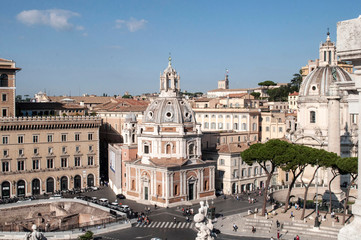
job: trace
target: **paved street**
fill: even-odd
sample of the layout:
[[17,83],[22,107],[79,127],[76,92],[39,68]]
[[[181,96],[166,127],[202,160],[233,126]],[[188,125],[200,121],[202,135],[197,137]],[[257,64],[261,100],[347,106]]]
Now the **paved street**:
[[[144,210],[149,207],[152,209],[148,215],[151,221],[149,225],[135,223],[132,228],[104,234],[97,236],[103,239],[115,240],[116,239],[150,239],[153,237],[159,237],[163,239],[176,240],[194,239],[196,236],[196,232],[194,229],[194,222],[186,222],[186,216],[183,215],[182,206],[170,208],[161,208],[148,205],[144,205],[127,199],[118,200],[124,205],[129,205],[133,211],[141,213],[146,211]],[[252,195],[251,197],[255,198],[256,202],[253,204],[249,204],[247,195],[240,195],[239,200],[231,196],[227,196],[227,198],[219,197],[213,200],[208,201],[211,206],[215,206],[216,210],[216,217],[223,219],[227,216],[236,214],[242,212],[246,212],[262,206],[261,199],[263,197]],[[106,198],[110,201],[115,201],[116,199],[115,195],[109,187],[104,187],[97,191],[84,193],[82,195]],[[241,237],[221,234],[218,235],[217,239],[266,239],[264,238],[259,238]],[[183,207],[193,209],[194,213],[198,213],[199,203],[185,206]],[[176,218],[176,223],[174,222],[174,218]]]

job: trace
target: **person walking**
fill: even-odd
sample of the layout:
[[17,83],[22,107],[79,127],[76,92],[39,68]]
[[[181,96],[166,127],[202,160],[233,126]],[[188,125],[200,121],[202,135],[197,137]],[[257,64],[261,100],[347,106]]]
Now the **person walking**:
[[238,227],[234,222],[233,227],[233,231],[237,232]]
[[277,228],[281,227],[280,226],[280,223],[277,219],[276,222]]
[[176,217],[172,218],[174,219],[174,223],[177,223]]

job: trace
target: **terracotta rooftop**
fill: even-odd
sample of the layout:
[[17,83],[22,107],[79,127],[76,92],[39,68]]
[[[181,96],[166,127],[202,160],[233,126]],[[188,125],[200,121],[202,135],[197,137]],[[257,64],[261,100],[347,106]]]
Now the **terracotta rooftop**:
[[230,143],[228,144],[223,144],[218,146],[217,149],[219,153],[237,153],[242,152],[250,147],[249,146],[247,143]]
[[248,95],[247,93],[240,93],[238,94],[229,94],[228,96],[231,98],[241,98]]
[[112,99],[114,99],[114,97],[95,96],[47,96],[48,100],[52,102],[63,102],[65,98],[66,99],[69,99],[74,100],[75,104],[76,103],[84,102],[84,104],[101,104],[109,101]]
[[198,102],[207,102],[213,99],[211,98],[207,98],[203,97],[201,98],[196,99],[193,101]]
[[292,92],[294,93],[290,93],[289,96],[298,96],[300,94],[297,92]]
[[123,112],[141,112],[145,111],[148,106],[150,102],[146,100],[138,100],[132,99],[121,98],[117,99],[112,99],[109,101],[105,103],[99,105],[94,108],[98,111]]

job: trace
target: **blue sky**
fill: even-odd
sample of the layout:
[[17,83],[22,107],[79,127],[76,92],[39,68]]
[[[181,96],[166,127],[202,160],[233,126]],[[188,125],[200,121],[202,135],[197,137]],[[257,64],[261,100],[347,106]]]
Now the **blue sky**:
[[181,77],[181,88],[190,92],[211,90],[217,88],[217,81],[224,78],[225,68],[229,69],[230,88],[256,87],[259,82],[269,80],[276,82],[289,82],[293,75],[311,59],[318,58],[318,47],[320,42],[326,39],[327,28],[329,27],[332,41],[336,39],[336,22],[358,17],[361,13],[361,1],[352,0],[345,3],[338,1],[298,1],[294,0],[274,1],[169,1],[161,0],[157,1],[77,0],[70,1],[34,0],[0,1],[6,8],[0,16],[0,27],[2,34],[0,41],[0,58],[13,59],[22,70],[17,74],[17,94],[32,94],[44,90],[50,95],[109,94],[123,94],[127,91],[134,95],[149,92],[159,92],[159,73],[165,69],[167,65],[169,52],[171,52],[173,65]]

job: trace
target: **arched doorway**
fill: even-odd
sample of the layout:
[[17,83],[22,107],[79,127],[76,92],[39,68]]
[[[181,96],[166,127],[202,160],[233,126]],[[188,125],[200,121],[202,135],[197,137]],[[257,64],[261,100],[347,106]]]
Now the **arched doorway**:
[[36,178],[37,179],[33,179],[32,184],[32,195],[39,195],[40,193],[40,180]]
[[78,175],[77,174],[74,178],[74,189],[81,189],[81,177]]
[[193,177],[191,177],[188,181],[188,200],[192,200],[196,199],[196,179]]
[[61,189],[59,190],[64,191],[68,190],[68,178],[66,176],[62,176],[64,177],[61,177],[61,181],[60,185]]
[[2,197],[5,198],[9,198],[10,196],[10,183],[7,181],[3,182],[1,185],[1,189]]
[[18,197],[22,197],[25,196],[25,181],[23,180],[19,180],[17,183],[17,195]]
[[93,187],[94,185],[94,175],[93,174],[89,174],[87,177],[87,186],[89,187]]
[[49,193],[53,193],[54,191],[54,179],[50,177],[46,180],[46,192]]

